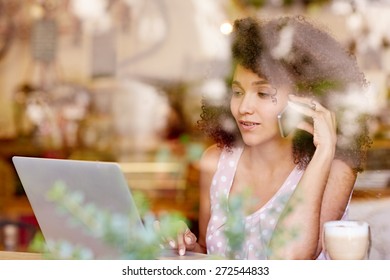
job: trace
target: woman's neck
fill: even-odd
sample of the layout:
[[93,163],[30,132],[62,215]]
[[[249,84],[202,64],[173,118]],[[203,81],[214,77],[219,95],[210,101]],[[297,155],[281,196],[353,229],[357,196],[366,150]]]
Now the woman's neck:
[[244,145],[244,149],[245,159],[246,164],[253,166],[261,167],[265,169],[274,170],[278,168],[282,165],[289,164],[291,168],[295,166],[292,151],[292,141],[287,139],[281,139],[281,141],[273,141],[269,143],[256,146],[250,146]]

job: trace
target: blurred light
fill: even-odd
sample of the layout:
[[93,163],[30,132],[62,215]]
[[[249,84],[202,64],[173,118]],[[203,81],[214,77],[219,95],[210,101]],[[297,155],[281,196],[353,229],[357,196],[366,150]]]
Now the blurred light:
[[144,42],[154,43],[164,38],[167,32],[167,24],[165,21],[160,9],[157,5],[153,5],[148,7],[147,13],[144,14],[138,21],[138,29],[136,32],[138,33],[138,37]]
[[30,10],[30,14],[34,19],[38,19],[42,18],[44,14],[44,10],[43,10],[42,6],[34,4],[34,5],[31,6]]
[[85,26],[85,28],[96,31],[106,31],[110,28],[111,24],[111,19],[109,15],[106,10],[107,5],[107,0],[72,0],[71,3],[74,14],[82,21]]
[[279,59],[283,58],[287,58],[292,48],[294,32],[293,28],[289,26],[285,26],[280,30],[279,37],[279,42],[277,46],[272,50],[272,54],[274,58]]
[[83,20],[96,20],[105,15],[105,8],[107,4],[106,1],[102,0],[74,0],[71,2],[73,10],[76,15]]
[[363,29],[364,21],[361,14],[355,13],[350,15],[349,15],[346,20],[346,26],[353,32],[359,32]]
[[225,83],[223,79],[211,79],[207,80],[202,84],[200,88],[200,92],[204,98],[208,100],[208,102],[212,103],[213,104],[218,105],[222,104],[225,100],[227,91]]
[[226,23],[221,24],[220,29],[221,33],[227,35],[231,33],[233,29],[233,26],[228,22],[224,22]]
[[353,11],[352,5],[350,2],[344,1],[334,1],[331,7],[334,13],[338,15],[344,15],[344,16],[352,13]]

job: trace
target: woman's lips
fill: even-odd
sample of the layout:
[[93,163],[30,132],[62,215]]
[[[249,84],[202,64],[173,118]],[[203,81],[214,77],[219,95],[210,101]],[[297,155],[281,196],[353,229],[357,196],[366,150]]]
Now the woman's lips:
[[245,130],[251,130],[255,129],[259,124],[260,126],[260,123],[248,121],[239,121],[240,126]]

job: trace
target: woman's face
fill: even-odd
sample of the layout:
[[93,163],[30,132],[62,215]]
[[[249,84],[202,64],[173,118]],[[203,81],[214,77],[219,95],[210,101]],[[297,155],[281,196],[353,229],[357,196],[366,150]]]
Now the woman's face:
[[232,95],[230,105],[231,112],[238,126],[245,144],[251,146],[255,146],[280,137],[278,125],[277,116],[286,106],[288,99],[288,90],[281,88],[277,89],[270,85],[268,81],[264,78],[259,76],[250,70],[238,65],[235,70],[232,85]]

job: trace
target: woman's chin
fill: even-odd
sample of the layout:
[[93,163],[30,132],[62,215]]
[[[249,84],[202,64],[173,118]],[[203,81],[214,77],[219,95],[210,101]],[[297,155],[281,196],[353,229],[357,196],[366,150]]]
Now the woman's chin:
[[260,145],[269,143],[273,141],[280,141],[280,139],[281,139],[279,135],[280,134],[272,136],[264,137],[255,136],[257,137],[252,137],[246,136],[248,137],[242,137],[242,142],[247,146],[258,146]]

